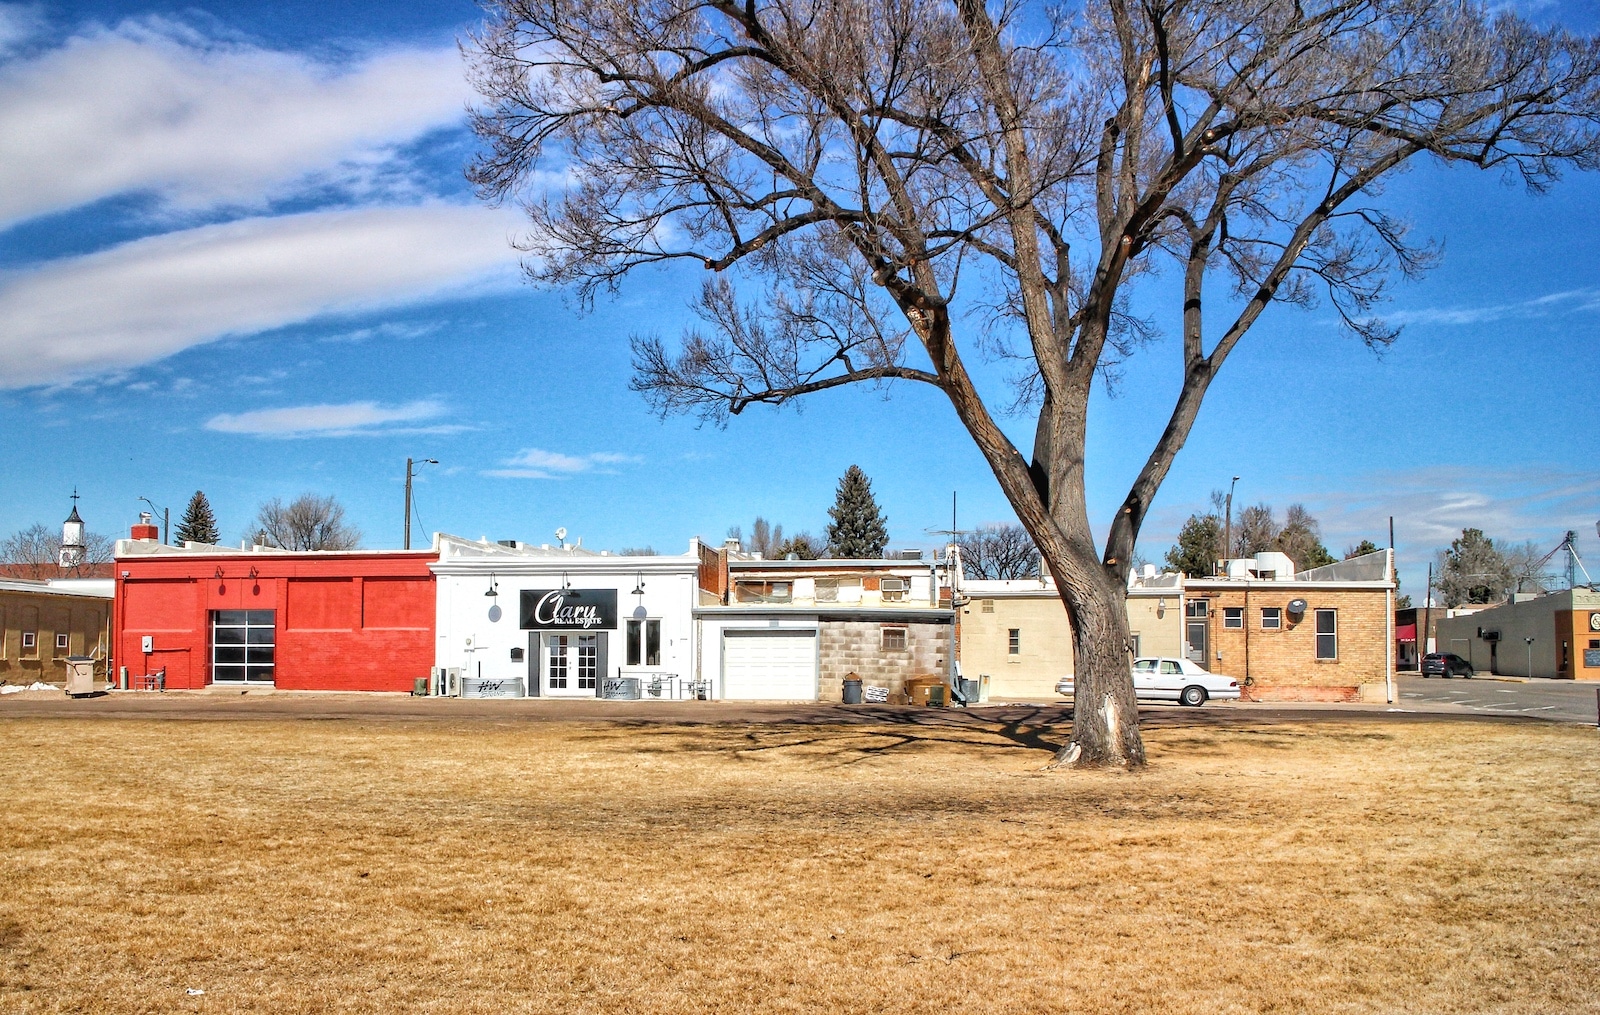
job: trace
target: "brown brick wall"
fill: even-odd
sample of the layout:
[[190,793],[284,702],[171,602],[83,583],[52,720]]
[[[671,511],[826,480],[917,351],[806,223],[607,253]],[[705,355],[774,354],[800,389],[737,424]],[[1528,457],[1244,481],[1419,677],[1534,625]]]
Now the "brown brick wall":
[[[1193,598],[1205,598],[1210,605],[1211,670],[1239,678],[1247,700],[1355,700],[1362,684],[1382,684],[1386,681],[1388,634],[1387,599],[1384,590],[1309,591],[1303,588],[1279,591],[1257,587],[1250,590],[1232,589],[1189,595]],[[1337,610],[1337,660],[1316,659],[1315,611],[1329,608]],[[1224,607],[1245,608],[1245,629],[1226,629],[1223,625]],[[1261,608],[1276,607],[1281,611],[1282,629],[1262,630]],[[1306,613],[1296,622],[1287,611],[1287,603],[1296,597],[1307,600]]]
[[[904,681],[909,677],[929,674],[945,676],[950,630],[947,624],[914,621],[896,622],[824,620],[819,623],[820,676],[819,695],[822,701],[841,701],[844,676],[853,672],[862,678],[864,685],[888,688],[891,702],[904,702]],[[882,627],[904,627],[907,632],[907,647],[903,650],[882,650]]]
[[[71,655],[93,655],[97,657],[96,675],[105,676],[105,657],[110,644],[109,624],[112,604],[109,599],[24,592],[0,591],[0,683],[24,684],[40,681],[62,683],[66,677],[66,656]],[[36,646],[29,650],[22,649],[22,637],[24,630],[36,633]],[[68,634],[68,646],[62,650],[56,647],[58,633]]]

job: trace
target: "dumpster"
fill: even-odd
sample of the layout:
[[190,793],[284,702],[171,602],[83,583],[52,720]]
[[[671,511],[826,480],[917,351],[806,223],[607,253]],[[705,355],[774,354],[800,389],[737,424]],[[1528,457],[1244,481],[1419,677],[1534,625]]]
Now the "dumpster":
[[96,691],[94,684],[95,658],[87,656],[73,655],[66,658],[66,692],[70,698],[93,695]]

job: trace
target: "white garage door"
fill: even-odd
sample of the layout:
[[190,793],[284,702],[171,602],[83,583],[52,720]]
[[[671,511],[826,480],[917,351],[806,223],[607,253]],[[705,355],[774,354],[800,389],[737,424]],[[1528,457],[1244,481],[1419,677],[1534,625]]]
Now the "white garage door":
[[723,634],[724,698],[740,700],[817,700],[817,639],[815,631],[775,630],[727,631]]

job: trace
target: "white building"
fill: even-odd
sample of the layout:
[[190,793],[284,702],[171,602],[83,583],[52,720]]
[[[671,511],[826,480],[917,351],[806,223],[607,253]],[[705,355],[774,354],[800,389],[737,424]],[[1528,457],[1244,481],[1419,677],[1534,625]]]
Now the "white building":
[[593,697],[639,694],[646,698],[692,697],[698,692],[694,618],[701,553],[698,540],[692,540],[686,555],[623,556],[573,547],[477,541],[441,534],[439,563],[430,566],[437,576],[436,667],[459,673],[459,690],[463,695],[506,697]]

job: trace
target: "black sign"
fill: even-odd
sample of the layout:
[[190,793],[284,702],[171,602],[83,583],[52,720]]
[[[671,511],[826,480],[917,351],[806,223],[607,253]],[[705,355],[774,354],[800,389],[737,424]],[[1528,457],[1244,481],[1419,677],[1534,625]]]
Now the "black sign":
[[520,606],[520,628],[526,630],[608,630],[617,628],[617,591],[613,589],[600,590],[557,589],[553,590],[522,590]]

